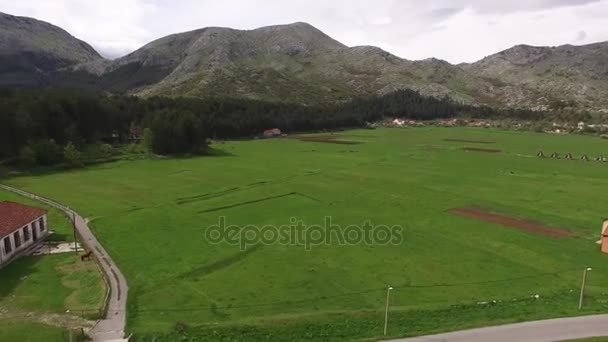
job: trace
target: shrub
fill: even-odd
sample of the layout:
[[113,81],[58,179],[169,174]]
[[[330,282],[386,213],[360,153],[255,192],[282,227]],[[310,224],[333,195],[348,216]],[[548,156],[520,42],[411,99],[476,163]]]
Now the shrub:
[[75,145],[70,142],[65,146],[64,150],[64,154],[63,152],[64,159],[69,166],[74,167],[80,167],[84,166],[84,164],[82,158],[82,153],[77,149]]
[[61,147],[52,139],[40,141],[30,146],[35,151],[36,157],[36,164],[48,166],[49,165],[53,165],[61,162],[63,157]]
[[37,157],[36,152],[31,146],[27,145],[23,147],[22,147],[19,152],[19,158],[20,162],[24,164],[26,166],[32,166],[36,165],[37,161]]
[[142,144],[144,147],[147,153],[151,153],[153,148],[154,136],[152,130],[149,128],[145,128],[143,132]]
[[107,144],[101,144],[99,147],[99,151],[101,155],[105,157],[109,157],[113,155],[114,151],[114,149],[111,145]]

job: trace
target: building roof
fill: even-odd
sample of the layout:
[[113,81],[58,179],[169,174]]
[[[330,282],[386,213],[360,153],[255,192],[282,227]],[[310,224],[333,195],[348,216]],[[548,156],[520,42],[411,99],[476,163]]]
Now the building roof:
[[14,202],[8,201],[0,201],[0,238],[8,235],[12,233],[38,218],[46,214],[48,210],[29,206]]

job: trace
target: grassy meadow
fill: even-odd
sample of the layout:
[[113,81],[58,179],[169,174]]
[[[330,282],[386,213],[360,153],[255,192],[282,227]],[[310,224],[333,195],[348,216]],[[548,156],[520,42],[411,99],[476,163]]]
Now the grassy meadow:
[[10,322],[0,321],[0,330],[2,333],[0,336],[0,341],[13,342],[13,341],[32,342],[46,341],[51,342],[65,342],[69,337],[67,331],[61,328],[53,327],[41,324],[33,323]]
[[[544,159],[535,158],[538,151],[607,156],[608,141],[586,136],[567,136],[481,129],[427,127],[402,129],[356,130],[337,133],[331,139],[358,143],[340,144],[290,138],[219,143],[214,145],[214,156],[175,159],[171,158],[113,162],[72,171],[12,177],[6,183],[61,201],[90,219],[96,235],[129,280],[128,329],[144,341],[153,336],[168,340],[186,336],[209,340],[330,340],[381,337],[387,286],[392,285],[389,336],[405,336],[496,323],[576,314],[581,274],[584,266],[590,266],[584,314],[608,310],[608,266],[597,245],[602,219],[607,216],[608,163]],[[308,251],[297,245],[260,245],[242,252],[238,246],[208,243],[204,231],[224,216],[230,225],[287,225],[293,217],[309,225],[321,224],[327,215],[341,228],[369,220],[374,224],[403,226],[403,241],[396,245],[319,245]],[[577,237],[554,238],[452,215],[447,210],[460,207],[478,207],[571,230]],[[499,153],[469,152],[464,147],[499,149]],[[449,139],[483,141],[488,143],[454,141]]]

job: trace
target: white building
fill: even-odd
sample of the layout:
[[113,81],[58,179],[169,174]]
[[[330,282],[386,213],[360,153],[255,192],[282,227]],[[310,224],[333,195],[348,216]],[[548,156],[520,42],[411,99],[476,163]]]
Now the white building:
[[3,200],[0,204],[0,268],[6,265],[21,255],[21,253],[37,242],[43,239],[49,234],[47,218],[47,211],[43,209]]

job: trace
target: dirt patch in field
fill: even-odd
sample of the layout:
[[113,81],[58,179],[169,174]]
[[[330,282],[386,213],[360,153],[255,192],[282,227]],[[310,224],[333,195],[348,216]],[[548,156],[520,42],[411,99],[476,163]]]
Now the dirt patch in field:
[[449,139],[444,139],[444,141],[453,142],[473,143],[480,144],[493,144],[497,142],[492,141],[473,140],[462,139],[459,139],[447,138]]
[[339,140],[340,136],[328,135],[320,135],[316,136],[294,136],[294,138],[304,142],[309,142],[328,143],[333,144],[354,145],[361,144],[362,142],[346,140]]
[[502,150],[494,149],[478,148],[472,147],[464,147],[463,150],[469,152],[474,152],[493,153],[498,153]]
[[509,216],[502,214],[494,213],[484,210],[476,208],[456,208],[448,211],[448,213],[491,223],[499,224],[508,227],[514,228],[528,232],[545,236],[558,238],[567,237],[574,237],[576,234],[565,229],[548,226],[529,220]]

